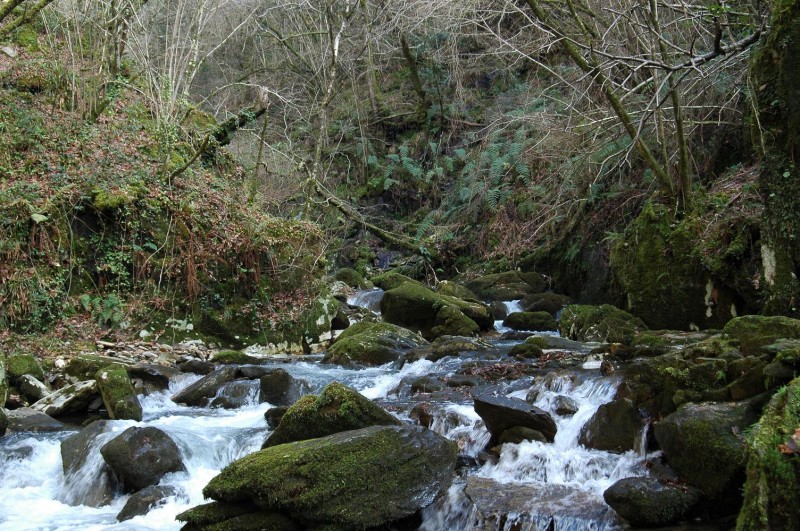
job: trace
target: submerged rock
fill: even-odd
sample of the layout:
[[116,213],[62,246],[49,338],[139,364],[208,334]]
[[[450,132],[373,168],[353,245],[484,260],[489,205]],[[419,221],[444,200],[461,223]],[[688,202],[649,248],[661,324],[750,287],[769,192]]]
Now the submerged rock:
[[218,389],[217,394],[209,403],[209,407],[229,409],[237,409],[253,402],[258,392],[258,383],[252,380],[235,380],[224,384]]
[[379,526],[411,515],[429,504],[450,485],[457,460],[456,445],[433,431],[418,427],[396,426],[373,426],[363,429],[339,433],[325,437],[271,447],[249,455],[229,465],[205,487],[204,495],[217,501],[238,504],[251,504],[263,510],[283,509],[293,517],[308,523],[307,527],[323,524],[356,529]]
[[266,440],[263,447],[265,448],[291,442],[327,436],[335,433],[377,425],[401,425],[399,420],[356,391],[337,382],[328,385],[319,396],[309,395],[302,398],[285,412],[275,430]]
[[164,475],[171,472],[177,472],[185,470],[179,449],[173,440],[164,432],[154,427],[131,427],[104,445],[100,450],[103,457],[118,478],[125,492],[134,492],[149,486],[157,484]]
[[624,519],[633,526],[650,527],[656,527],[674,524],[687,518],[702,500],[702,495],[699,490],[693,487],[662,483],[655,478],[633,477],[619,480],[604,492],[603,496],[606,502]]
[[399,360],[404,355],[413,348],[429,344],[426,340],[417,334],[402,327],[387,323],[372,323],[362,322],[351,326],[343,332],[337,340],[328,350],[323,360],[324,362],[351,365],[381,365]]
[[497,442],[504,431],[516,427],[524,427],[541,432],[549,442],[553,442],[557,431],[556,425],[551,415],[547,412],[520,399],[500,397],[484,393],[474,396],[474,407],[476,412],[483,420],[487,429],[491,434],[493,442]]

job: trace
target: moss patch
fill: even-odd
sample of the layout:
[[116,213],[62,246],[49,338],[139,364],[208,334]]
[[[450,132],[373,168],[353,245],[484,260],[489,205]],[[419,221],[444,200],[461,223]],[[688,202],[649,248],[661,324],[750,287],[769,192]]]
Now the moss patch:
[[414,332],[390,323],[379,323],[359,322],[347,328],[327,351],[324,361],[328,363],[367,365],[380,365],[396,361],[406,352],[412,348],[427,344],[427,341]]
[[221,364],[250,364],[259,363],[260,359],[250,356],[239,350],[223,350],[214,354],[211,361]]
[[737,318],[727,323],[723,331],[728,337],[738,342],[743,353],[748,354],[758,353],[762,347],[770,344],[781,338],[794,339],[800,339],[800,320],[780,316],[770,317],[750,315]]
[[372,283],[377,287],[387,291],[397,288],[406,283],[409,283],[423,287],[422,283],[407,276],[390,270],[389,272],[377,275],[371,278]]
[[550,313],[546,311],[538,311],[536,312],[515,312],[508,315],[503,322],[503,325],[516,330],[539,331],[549,331],[558,329],[558,325],[556,321]]
[[12,383],[17,381],[22,375],[30,375],[41,381],[44,381],[44,373],[37,359],[32,354],[12,354],[8,356],[7,369],[8,377]]
[[120,420],[124,419],[142,421],[142,409],[131,381],[124,367],[115,363],[99,370],[95,376],[98,387],[110,418]]
[[611,305],[594,306],[588,305],[570,305],[563,309],[559,323],[559,330],[562,336],[579,341],[603,341],[628,345],[632,344],[638,332],[647,329],[646,325],[638,318]]

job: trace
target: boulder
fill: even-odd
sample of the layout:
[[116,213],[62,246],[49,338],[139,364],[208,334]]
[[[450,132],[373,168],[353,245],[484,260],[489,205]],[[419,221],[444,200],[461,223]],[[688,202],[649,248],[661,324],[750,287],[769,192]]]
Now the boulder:
[[126,368],[129,376],[132,380],[135,379],[141,380],[150,391],[162,391],[168,389],[169,385],[171,379],[182,372],[174,368],[160,365],[140,363]]
[[183,373],[191,373],[205,375],[212,373],[216,368],[215,364],[207,361],[192,359],[177,364],[178,370]]
[[234,365],[256,364],[262,361],[245,353],[240,350],[222,350],[213,354],[210,360],[217,364]]
[[765,409],[760,419],[747,437],[747,459],[743,506],[738,516],[737,529],[744,531],[755,531],[765,529],[800,529],[800,512],[797,508],[797,502],[800,495],[800,379],[795,379],[788,385],[776,392]]
[[224,384],[218,389],[217,394],[208,404],[212,408],[236,409],[252,403],[258,392],[258,382],[251,380],[241,379],[228,382]]
[[411,391],[412,395],[420,393],[431,393],[444,390],[446,386],[442,381],[435,377],[425,376],[415,379],[411,384]]
[[277,511],[262,510],[251,503],[229,503],[213,502],[197,506],[176,516],[178,521],[189,522],[181,529],[190,530],[214,531],[233,530],[241,531],[246,530],[259,531],[263,530],[276,531],[300,531],[303,527],[284,514]]
[[296,379],[283,369],[277,368],[272,370],[260,378],[260,384],[259,401],[268,403],[278,406],[290,406],[310,391],[310,385],[304,380]]
[[121,511],[117,514],[117,521],[122,522],[128,520],[137,516],[146,514],[152,509],[165,503],[167,498],[178,495],[178,491],[174,486],[166,486],[149,486],[131,495]]
[[134,492],[158,483],[166,473],[185,471],[178,446],[165,432],[153,427],[131,427],[101,447],[100,451],[104,459],[114,472],[125,492]]
[[426,345],[427,341],[417,334],[404,328],[388,323],[376,323],[360,322],[345,330],[328,350],[323,360],[324,362],[351,365],[381,365],[396,361],[413,348]]
[[466,301],[453,297],[438,294],[423,286],[406,283],[394,289],[385,292],[381,302],[381,311],[384,321],[417,331],[429,341],[443,335],[473,336],[482,331],[493,329],[494,320],[487,306],[476,301]]
[[673,483],[663,483],[654,478],[632,477],[619,480],[604,492],[603,496],[606,502],[620,516],[633,526],[638,527],[659,527],[677,523],[688,518],[702,500],[702,493],[697,489],[692,487],[677,485]]
[[440,294],[466,300],[468,299],[477,300],[478,298],[473,292],[466,287],[458,283],[451,281],[443,280],[436,285],[436,292]]
[[541,358],[544,354],[543,349],[537,344],[533,342],[527,342],[527,341],[514,346],[510,351],[508,355],[520,359],[536,359]]
[[491,344],[478,338],[446,335],[436,338],[431,344],[416,348],[409,352],[405,362],[412,362],[422,359],[426,359],[432,361],[437,361],[448,356],[459,357],[463,354],[470,353],[484,352],[492,348]]
[[380,274],[370,278],[375,287],[385,291],[394,289],[408,283],[419,286],[423,286],[422,283],[407,276],[390,270],[389,272]]
[[98,371],[95,377],[102,398],[110,419],[142,421],[142,408],[127,372],[123,366],[114,364],[106,367]]
[[358,430],[339,433],[325,437],[286,444],[258,451],[230,464],[206,486],[203,492],[205,496],[221,502],[237,504],[251,504],[263,510],[284,509],[292,518],[301,519],[311,528],[325,524],[341,529],[360,529],[376,527],[410,516],[431,503],[450,486],[457,459],[457,449],[454,443],[426,428],[403,426],[373,426]]
[[557,431],[556,424],[549,413],[520,399],[494,396],[484,393],[473,396],[475,412],[483,419],[487,429],[492,434],[492,440],[495,444],[503,432],[508,429],[519,426],[529,428],[541,432],[549,443],[553,441]]
[[109,365],[116,364],[121,364],[127,367],[134,364],[125,362],[119,358],[107,356],[90,354],[82,354],[72,358],[64,370],[65,373],[76,378],[83,380],[93,379],[99,370]]
[[563,308],[570,304],[571,300],[568,296],[549,292],[544,292],[527,295],[520,300],[520,307],[527,312],[534,312],[545,311],[555,317]]
[[558,329],[558,324],[550,313],[544,311],[530,312],[513,312],[506,317],[503,322],[503,326],[516,330],[533,331],[549,331]]
[[31,375],[27,374],[20,377],[17,384],[18,387],[23,396],[32,402],[35,402],[52,393],[52,390],[50,389],[43,383]]
[[559,323],[559,330],[562,336],[579,341],[593,341],[625,344],[630,345],[635,340],[637,332],[647,329],[646,325],[638,318],[611,305],[606,304],[601,306],[581,305],[569,305],[562,312]]
[[536,273],[525,273],[518,271],[510,271],[508,272],[486,275],[470,281],[466,283],[466,287],[472,291],[479,299],[489,301],[504,301],[521,299],[527,295],[542,292],[547,289],[547,281],[543,275]]
[[769,345],[782,338],[793,339],[800,339],[800,320],[779,316],[768,316],[749,315],[732,319],[725,325],[723,332],[727,337],[737,342],[743,354],[757,354],[762,347]]
[[612,452],[622,452],[635,449],[637,439],[641,434],[643,425],[637,408],[631,400],[623,398],[601,405],[593,416],[582,428],[578,442],[585,447]]
[[362,275],[352,268],[341,268],[335,272],[334,277],[335,280],[343,282],[349,286],[349,287],[357,289],[365,288],[369,285]]
[[62,441],[60,449],[65,480],[64,497],[62,501],[74,506],[81,505],[92,507],[99,507],[107,505],[113,501],[116,488],[116,481],[108,465],[102,459],[98,463],[92,462],[92,466],[86,466],[96,451],[96,441],[99,436],[110,431],[110,425],[105,419],[93,422],[77,433]]
[[[178,392],[171,398],[174,402],[184,404],[188,406],[194,406],[205,407],[216,396],[223,385],[238,379],[253,379],[258,377],[267,370],[262,368],[261,373],[248,371],[248,367],[225,366],[216,370]],[[255,367],[251,369],[261,369]]]
[[540,431],[525,427],[520,426],[517,426],[504,430],[498,438],[498,443],[502,445],[508,443],[518,444],[525,441],[532,441],[547,442],[546,438]]
[[46,414],[30,408],[20,408],[12,411],[6,411],[6,415],[8,420],[8,430],[12,432],[55,432],[67,429],[66,425]]
[[306,395],[288,409],[281,419],[275,430],[266,440],[263,447],[265,448],[291,442],[327,436],[335,433],[377,425],[401,425],[399,420],[354,390],[338,382],[334,382],[325,387],[320,396]]
[[36,402],[32,407],[33,410],[55,417],[65,416],[73,414],[85,414],[89,405],[94,399],[98,397],[98,387],[95,380],[86,380],[65,387],[55,392]]
[[737,499],[736,493],[742,485],[744,478],[745,441],[741,435],[757,418],[757,402],[748,402],[684,404],[676,411],[655,424],[654,431],[656,440],[664,453],[671,468],[690,484],[700,489],[711,499]]
[[279,425],[281,419],[289,408],[289,406],[276,406],[278,407],[273,407],[267,410],[264,415],[266,421],[269,428],[273,430]]
[[21,376],[30,375],[41,381],[45,379],[45,375],[36,357],[30,354],[18,354],[10,354],[7,359],[6,371],[8,379],[12,384],[16,384]]
[[563,416],[572,416],[578,411],[579,407],[578,403],[570,397],[563,395],[558,395],[554,400],[553,407],[556,414]]

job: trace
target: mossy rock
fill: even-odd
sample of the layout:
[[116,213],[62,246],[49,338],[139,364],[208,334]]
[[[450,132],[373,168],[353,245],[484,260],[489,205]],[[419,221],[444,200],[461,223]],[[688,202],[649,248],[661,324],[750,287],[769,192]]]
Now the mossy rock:
[[261,361],[257,358],[250,356],[239,350],[223,350],[216,353],[212,356],[211,361],[221,364],[255,364]]
[[6,368],[6,359],[2,353],[0,353],[0,408],[4,407],[7,399],[8,393],[8,384]]
[[544,354],[542,347],[535,343],[529,343],[526,341],[513,347],[508,355],[516,358],[533,359],[540,359]]
[[470,281],[466,283],[466,287],[472,291],[480,300],[491,301],[517,300],[531,294],[544,292],[547,288],[547,281],[543,275],[533,272],[508,271],[508,272],[486,275]]
[[436,287],[436,292],[440,294],[461,299],[470,299],[477,300],[477,296],[470,290],[467,287],[452,281],[445,280],[438,283]]
[[95,377],[97,385],[110,418],[118,420],[129,420],[142,421],[142,407],[138,399],[132,383],[125,368],[117,363],[99,370]]
[[349,286],[358,289],[367,287],[367,283],[363,276],[352,268],[341,268],[335,272],[334,276],[335,280],[343,282]]
[[766,529],[800,529],[800,512],[797,504],[800,497],[800,456],[797,449],[800,442],[797,431],[800,427],[800,379],[796,379],[775,394],[747,438],[747,464],[743,506],[739,514],[736,527],[738,531],[760,531]]
[[422,283],[407,276],[394,271],[388,271],[390,272],[380,274],[372,277],[370,279],[375,286],[386,291],[394,289],[406,283],[409,283],[420,286],[424,286]]
[[264,443],[264,448],[301,440],[322,437],[336,433],[377,425],[400,425],[400,421],[356,391],[338,382],[334,382],[325,387],[320,396],[310,395],[303,397],[286,411],[275,430]]
[[213,502],[198,506],[177,515],[175,519],[188,523],[183,529],[190,531],[259,531],[263,530],[278,531],[299,531],[302,527],[286,515],[277,511],[265,511],[250,503],[235,504],[231,503]]
[[614,306],[606,304],[601,306],[583,305],[569,305],[562,312],[559,323],[559,329],[561,336],[580,341],[596,341],[631,345],[634,341],[638,332],[648,329],[642,320]]
[[203,489],[204,496],[219,501],[237,503],[250,502],[263,509],[279,509],[287,511],[291,517],[303,520],[307,527],[322,524],[337,525],[347,529],[362,529],[375,527],[407,517],[428,505],[450,485],[457,458],[457,448],[454,443],[427,429],[402,426],[374,426],[366,428],[267,448],[249,455],[230,464]]
[[114,364],[122,364],[119,359],[106,356],[89,354],[84,354],[72,358],[64,371],[68,375],[84,380],[89,379],[94,379],[97,372],[104,367]]
[[467,301],[439,294],[421,285],[406,283],[396,288],[385,292],[381,302],[381,313],[385,321],[419,331],[422,336],[430,340],[443,335],[471,336],[493,328],[494,321],[488,307],[480,303]]
[[558,324],[551,314],[546,311],[526,312],[514,312],[508,315],[503,321],[503,325],[515,330],[534,331],[553,331],[558,329]]
[[754,354],[760,352],[761,348],[770,344],[781,338],[794,339],[800,339],[800,320],[779,316],[769,317],[765,316],[749,315],[733,319],[726,324],[723,330],[724,334],[738,343],[743,353],[748,354]]
[[35,356],[31,354],[12,354],[8,356],[6,369],[8,378],[11,383],[15,383],[21,376],[30,375],[38,380],[43,381],[45,377],[44,371]]
[[566,306],[571,303],[570,297],[552,292],[545,292],[527,295],[520,300],[520,305],[525,311],[530,312],[545,311],[555,316]]
[[13,32],[13,42],[29,52],[35,52],[39,50],[38,32],[34,28],[27,24],[26,23]]
[[425,339],[410,330],[388,323],[362,321],[347,328],[328,350],[323,360],[325,362],[352,365],[381,365],[396,361],[410,350],[428,343]]

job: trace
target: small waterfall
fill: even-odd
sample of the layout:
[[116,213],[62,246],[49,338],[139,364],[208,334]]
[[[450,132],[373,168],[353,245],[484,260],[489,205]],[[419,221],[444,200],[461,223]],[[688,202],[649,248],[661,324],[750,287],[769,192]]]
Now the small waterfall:
[[380,314],[380,303],[385,291],[379,288],[375,288],[371,290],[358,290],[346,300],[347,304],[353,306],[367,309],[377,314]]
[[484,426],[483,422],[474,410],[473,405],[463,405],[451,404],[440,410],[434,412],[434,417],[430,427],[434,431],[458,444],[460,455],[474,458],[489,443],[490,435]]

